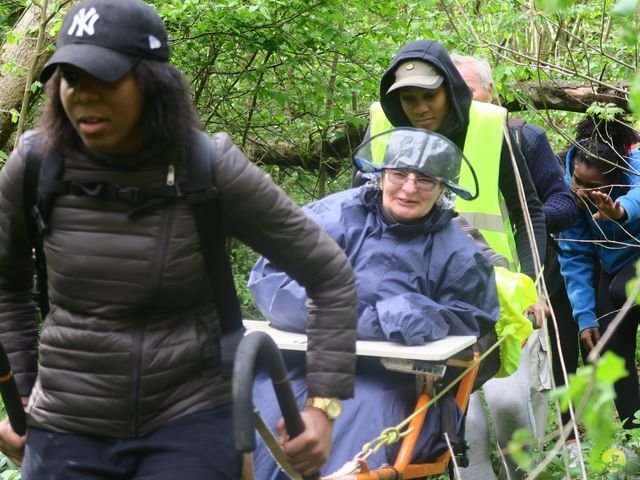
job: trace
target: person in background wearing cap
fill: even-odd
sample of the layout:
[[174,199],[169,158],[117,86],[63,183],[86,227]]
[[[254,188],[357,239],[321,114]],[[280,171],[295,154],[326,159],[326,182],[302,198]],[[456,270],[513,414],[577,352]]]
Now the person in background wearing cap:
[[[355,166],[360,171],[380,173],[380,181],[333,194],[307,206],[305,210],[345,251],[354,269],[358,292],[358,339],[379,340],[418,345],[450,335],[471,335],[479,337],[494,330],[499,308],[492,265],[472,239],[450,221],[454,215],[444,194],[450,190],[463,198],[472,199],[470,192],[458,184],[458,176],[463,154],[451,141],[436,133],[410,128],[399,128],[383,134],[386,146],[382,165],[373,164],[375,141],[363,143],[353,154]],[[334,441],[328,464],[321,470],[324,475],[331,474],[352,458],[361,446],[377,437],[385,429],[402,421],[415,407],[415,376],[385,370],[375,358],[360,357],[356,377],[356,397],[343,403],[343,412],[334,425]],[[251,272],[249,286],[262,313],[280,330],[304,332],[305,290],[273,262],[261,257]],[[455,442],[460,415],[451,396],[445,396],[429,413],[413,461],[429,461],[448,448],[441,433],[445,430]],[[256,405],[267,421],[273,423],[278,415],[273,406],[273,393],[266,378],[258,377],[254,391]],[[258,447],[254,457],[257,478],[268,480],[284,478],[265,448]],[[370,469],[394,462],[399,444],[394,444],[368,457]],[[304,373],[292,355],[288,359],[289,375],[297,395],[304,396]],[[446,430],[449,418],[454,431]]]
[[[156,192],[189,180],[186,154],[196,136],[209,146],[225,231],[275,261],[309,291],[308,332],[311,339],[307,365],[309,397],[338,399],[353,396],[355,360],[355,289],[353,272],[342,250],[222,133],[209,138],[204,135],[184,77],[169,61],[168,36],[160,16],[141,0],[85,0],[68,12],[58,35],[56,51],[40,75],[48,94],[41,129],[24,135],[0,173],[0,340],[9,354],[17,384],[27,406],[29,428],[26,437],[18,437],[6,420],[0,424],[0,448],[16,465],[22,463],[22,479],[231,479],[240,479],[242,458],[233,445],[230,379],[223,375],[220,348],[220,323],[211,278],[207,276],[192,207],[178,189],[172,198],[154,198],[134,210],[117,195],[102,199],[102,190]],[[73,187],[73,193],[57,193],[44,237],[50,309],[40,332],[32,293],[34,269],[22,204],[23,180],[27,154],[61,158],[63,169],[58,184]],[[302,412],[305,431],[295,439],[282,438],[283,448],[294,469],[308,475],[320,468],[330,450],[332,423],[324,411],[309,407]]]
[[[526,214],[520,202],[516,174],[504,134],[506,126],[506,110],[496,106],[472,101],[472,93],[457,70],[445,48],[436,41],[420,40],[405,45],[394,58],[380,81],[380,102],[372,105],[367,135],[373,136],[393,127],[411,126],[437,132],[448,138],[461,148],[475,170],[479,183],[479,198],[472,203],[458,197],[455,201],[455,209],[481,232],[491,247],[508,259],[512,269],[518,268],[533,279],[537,277],[534,256],[544,254],[546,243],[546,233],[542,209],[526,165],[516,157],[538,253],[531,248],[526,226]],[[463,167],[460,180],[463,185],[470,185],[474,182],[468,170]],[[535,308],[536,317],[541,322],[544,315],[544,305],[538,304]]]
[[[392,127],[409,126],[435,131],[447,137],[462,149],[474,168],[479,185],[479,198],[472,203],[460,198],[455,198],[455,210],[480,232],[491,247],[509,260],[509,266],[512,271],[520,271],[535,281],[537,277],[536,256],[541,260],[546,248],[545,218],[525,161],[515,155],[515,167],[512,161],[509,145],[513,140],[507,136],[506,110],[493,105],[473,101],[471,92],[443,46],[436,41],[420,40],[405,45],[392,60],[380,83],[380,102],[371,105],[368,135],[374,136]],[[517,179],[519,175],[522,184],[526,205],[533,229],[535,249],[530,241],[527,226],[527,213],[521,203]],[[542,324],[545,313],[545,304],[539,300],[532,308],[538,324]],[[463,171],[461,175],[461,185],[469,185],[473,180],[471,175]]]
[[[503,379],[494,379],[483,385],[484,396],[492,416],[498,446],[505,448],[517,428],[530,429],[542,441],[546,426],[547,397],[546,392],[551,388],[546,341],[542,332],[536,331],[528,338],[517,373]],[[537,126],[520,122],[521,150],[542,205],[547,231],[551,233],[558,233],[573,225],[578,213],[577,205],[563,179],[564,175],[543,129]],[[489,429],[487,418],[479,393],[473,393],[469,403],[466,434],[470,444],[470,468],[461,470],[461,477],[475,480],[496,478],[492,468],[488,443]],[[472,92],[474,101],[492,103],[494,88],[491,67],[486,59],[452,54],[451,59]],[[571,308],[560,272],[556,255],[557,247],[553,239],[548,238],[544,275],[550,302],[558,322],[573,323]],[[506,456],[510,478],[519,478],[513,460]],[[557,385],[564,385],[561,369],[554,365],[555,380]],[[555,349],[555,342],[551,339],[551,347]]]

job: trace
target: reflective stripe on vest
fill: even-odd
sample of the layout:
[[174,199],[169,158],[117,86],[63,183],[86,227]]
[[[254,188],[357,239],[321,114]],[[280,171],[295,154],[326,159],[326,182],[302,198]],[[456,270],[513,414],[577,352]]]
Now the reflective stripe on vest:
[[[456,197],[456,210],[480,231],[492,248],[507,258],[512,269],[517,268],[517,257],[512,229],[504,199],[499,189],[500,156],[503,143],[504,127],[506,120],[506,109],[490,104],[473,101],[469,113],[469,123],[465,140],[464,154],[468,158],[476,173],[478,180],[480,196],[472,202]],[[473,192],[474,186],[472,175],[467,165],[463,162],[460,175],[460,184]]]
[[[475,200],[468,202],[456,196],[456,210],[481,232],[490,246],[508,260],[511,269],[515,271],[518,264],[513,233],[504,200],[499,190],[500,155],[503,142],[503,135],[506,118],[506,109],[497,106],[473,101],[469,113],[469,124],[465,141],[464,153],[474,168],[478,179],[480,196]],[[370,106],[370,128],[369,132],[371,137],[393,128],[383,111],[380,103],[376,102]],[[464,161],[461,168],[459,183],[473,193],[476,191],[471,172]],[[372,147],[373,163],[381,165],[386,147],[386,139],[379,139]]]

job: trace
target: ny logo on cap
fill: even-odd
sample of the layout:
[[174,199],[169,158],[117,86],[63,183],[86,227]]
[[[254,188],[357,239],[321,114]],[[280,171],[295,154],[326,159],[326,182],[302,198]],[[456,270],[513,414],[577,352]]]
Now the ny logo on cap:
[[95,34],[94,25],[95,23],[100,17],[93,6],[88,12],[84,8],[80,9],[73,17],[73,22],[67,33],[71,36],[74,35],[81,38],[85,33],[90,36]]

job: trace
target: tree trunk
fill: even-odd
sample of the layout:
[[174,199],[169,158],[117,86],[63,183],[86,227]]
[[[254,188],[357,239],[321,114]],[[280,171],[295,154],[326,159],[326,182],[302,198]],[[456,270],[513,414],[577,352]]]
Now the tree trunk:
[[[512,90],[518,92],[518,96],[521,100],[500,98],[501,105],[511,112],[523,111],[529,108],[581,112],[585,112],[593,102],[612,103],[628,112],[630,111],[627,99],[618,89],[628,92],[629,85],[620,83],[609,88],[597,88],[584,83],[567,81],[563,82],[531,82],[522,82],[512,86]],[[252,161],[267,165],[277,165],[283,168],[292,167],[302,167],[309,170],[318,170],[321,158],[326,163],[328,176],[332,176],[344,163],[339,159],[347,159],[363,139],[365,127],[353,125],[344,125],[336,129],[338,135],[323,135],[324,138],[333,138],[332,141],[323,141],[301,149],[291,145],[280,144],[265,146],[256,146],[247,150],[247,154]],[[300,153],[304,151],[313,152],[306,156]]]
[[520,83],[511,86],[511,90],[517,93],[518,98],[510,100],[502,98],[500,104],[509,111],[522,111],[532,106],[539,110],[557,110],[577,112],[585,112],[593,102],[612,103],[626,111],[631,112],[627,99],[629,88],[629,84],[622,83],[605,87],[592,85],[585,82],[565,81],[547,81],[541,82],[529,81]]
[[[39,8],[32,5],[26,9],[14,27],[13,31],[20,40],[14,44],[5,44],[0,51],[0,65],[14,66],[21,69],[24,73],[13,72],[0,69],[0,147],[5,146],[9,138],[15,129],[16,124],[12,122],[12,116],[10,112],[13,109],[19,111],[22,103],[25,87],[26,72],[32,63],[36,54],[35,48],[36,38],[27,32],[37,31],[40,21]],[[38,63],[38,67],[42,69],[47,57],[43,55]]]
[[[28,69],[34,64],[33,78],[35,79],[51,54],[51,50],[43,48],[41,53],[37,52],[36,45],[37,40],[36,35],[41,21],[40,12],[40,7],[36,5],[30,5],[25,10],[12,30],[16,37],[20,39],[17,43],[0,45],[0,149],[9,149],[8,142],[17,125],[12,120],[11,109],[20,110],[25,92],[27,73]],[[5,65],[15,66],[23,72],[12,72],[13,68],[6,71],[1,67]],[[65,10],[77,0],[60,2]],[[44,44],[49,44],[54,40],[47,38]]]

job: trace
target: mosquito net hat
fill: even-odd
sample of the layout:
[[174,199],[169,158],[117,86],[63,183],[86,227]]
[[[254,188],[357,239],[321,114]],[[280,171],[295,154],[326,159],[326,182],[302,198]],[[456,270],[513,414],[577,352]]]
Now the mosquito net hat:
[[469,190],[459,184],[460,169],[463,160],[469,164],[463,153],[455,144],[445,137],[437,133],[421,129],[404,127],[390,130],[372,137],[357,147],[352,156],[356,168],[363,173],[373,173],[388,169],[405,169],[419,173],[437,180],[441,182],[452,191],[465,200],[471,200],[477,197],[477,181],[475,195],[470,194]]

